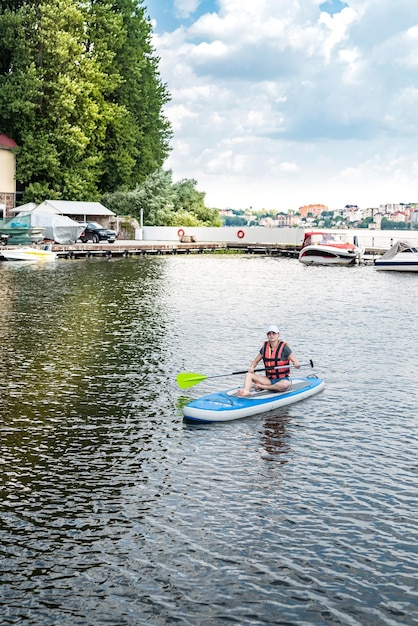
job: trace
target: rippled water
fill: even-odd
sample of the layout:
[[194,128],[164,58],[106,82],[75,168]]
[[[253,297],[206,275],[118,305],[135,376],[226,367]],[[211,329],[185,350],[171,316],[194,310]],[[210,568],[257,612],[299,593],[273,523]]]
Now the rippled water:
[[[0,263],[1,537],[0,608],[1,624],[54,625],[201,625],[416,624],[418,620],[417,563],[417,384],[418,368],[415,327],[418,305],[417,276],[376,272],[373,267],[339,268],[306,268],[294,260],[235,256],[195,256],[104,260],[60,261],[51,266]],[[218,425],[185,425],[180,408],[188,399],[241,382],[240,376],[210,379],[186,391],[178,390],[174,376],[183,369],[211,375],[247,368],[264,339],[264,328],[276,322],[301,361],[314,360],[316,373],[326,380],[326,390],[315,397],[270,414]]]

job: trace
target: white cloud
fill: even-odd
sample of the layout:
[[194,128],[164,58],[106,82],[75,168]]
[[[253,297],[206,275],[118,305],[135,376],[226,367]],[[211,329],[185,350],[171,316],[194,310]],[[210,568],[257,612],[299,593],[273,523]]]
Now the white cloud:
[[199,0],[174,0],[174,6],[176,15],[180,18],[187,18],[195,12],[199,5]]
[[293,163],[287,162],[283,162],[281,163],[280,164],[280,169],[284,172],[298,172],[299,170],[299,168],[296,163],[292,162]]
[[[279,209],[296,208],[306,202],[320,202],[336,208],[347,203],[373,206],[382,202],[418,200],[418,130],[415,119],[418,102],[418,16],[414,0],[370,0],[346,0],[344,9],[332,16],[320,10],[320,0],[220,0],[212,10],[173,32],[155,36],[155,46],[161,59],[160,70],[172,96],[166,112],[174,127],[173,151],[167,163],[176,178],[195,178],[211,206],[269,206]],[[190,16],[200,2],[177,0],[175,8]]]

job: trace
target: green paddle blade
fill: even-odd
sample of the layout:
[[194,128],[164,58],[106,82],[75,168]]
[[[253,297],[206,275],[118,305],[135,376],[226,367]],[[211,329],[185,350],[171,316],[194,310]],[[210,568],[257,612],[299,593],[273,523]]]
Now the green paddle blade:
[[176,378],[178,384],[180,388],[184,389],[193,386],[206,379],[208,376],[191,372],[184,372],[178,374]]

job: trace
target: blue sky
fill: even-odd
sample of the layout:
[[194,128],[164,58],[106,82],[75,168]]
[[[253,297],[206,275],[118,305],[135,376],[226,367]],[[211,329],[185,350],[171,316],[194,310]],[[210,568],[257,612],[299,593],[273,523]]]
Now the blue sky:
[[[214,0],[145,0],[149,15],[156,20],[156,31],[161,32],[168,31],[172,31],[179,27],[192,25],[198,18],[208,13],[216,13],[220,7],[220,3]],[[332,15],[339,12],[347,5],[341,0],[321,0],[320,9]]]
[[181,26],[189,26],[200,17],[207,13],[216,12],[218,8],[216,0],[204,0],[200,1],[194,0],[145,0],[145,4],[148,9],[149,16],[156,20],[156,28],[157,32],[172,31]]
[[237,0],[145,0],[144,4],[153,23],[154,45],[160,59],[160,73],[172,97],[165,111],[174,129],[173,150],[164,167],[172,169],[174,179],[195,178],[200,190],[205,192],[208,206],[242,208],[248,206],[281,210],[296,209],[304,204],[321,203],[335,210],[347,204],[370,207],[389,202],[418,202],[418,125],[416,121],[418,106],[418,0]]

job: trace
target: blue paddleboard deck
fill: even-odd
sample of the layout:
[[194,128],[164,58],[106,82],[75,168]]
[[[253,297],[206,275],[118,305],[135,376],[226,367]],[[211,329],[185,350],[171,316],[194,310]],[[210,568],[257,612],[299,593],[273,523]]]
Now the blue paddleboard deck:
[[325,384],[323,380],[315,376],[291,379],[291,388],[285,392],[255,391],[249,396],[242,397],[237,394],[239,388],[213,393],[192,401],[183,408],[183,414],[186,421],[205,422],[220,422],[233,420],[254,415],[265,412],[300,401],[321,391]]

